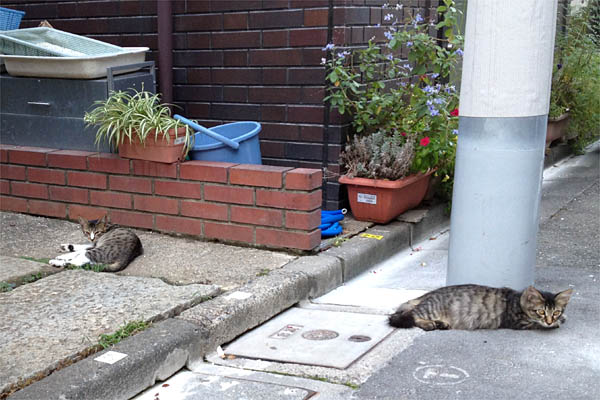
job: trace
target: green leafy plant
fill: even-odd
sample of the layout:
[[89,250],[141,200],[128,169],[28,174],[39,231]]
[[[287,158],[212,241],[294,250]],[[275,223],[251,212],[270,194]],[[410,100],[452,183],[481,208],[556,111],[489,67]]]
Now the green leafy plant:
[[22,282],[25,283],[32,283],[43,278],[43,274],[41,272],[39,273],[32,274],[24,278],[23,278]]
[[90,263],[80,266],[76,266],[71,264],[67,264],[64,268],[70,270],[83,270],[95,272],[99,273],[104,271],[105,270],[107,266],[104,264],[95,264]]
[[12,291],[16,286],[16,284],[12,283],[4,282],[6,281],[0,281],[0,293]]
[[104,334],[100,335],[99,340],[99,345],[104,349],[114,345],[126,338],[142,331],[146,329],[150,326],[150,323],[143,321],[132,321],[118,329],[115,333],[111,334]]
[[113,91],[106,100],[95,101],[96,107],[84,115],[84,120],[87,126],[98,126],[95,143],[99,145],[104,140],[116,148],[127,140],[131,143],[135,136],[144,144],[147,140],[152,138],[156,141],[161,137],[170,142],[169,130],[174,130],[177,138],[177,128],[185,127],[184,141],[186,154],[190,147],[193,136],[191,129],[186,125],[172,118],[169,104],[161,104],[159,94],[153,94],[146,91],[136,91],[132,89],[129,91]]
[[[354,135],[360,137],[347,145],[341,158],[344,168],[357,176],[367,176],[382,179],[394,179],[387,173],[379,175],[400,159],[403,166],[410,151],[400,155],[399,147],[410,145],[413,153],[408,169],[402,167],[400,175],[427,171],[434,168],[447,182],[453,173],[458,121],[458,94],[454,86],[448,83],[451,73],[459,64],[462,54],[462,37],[458,33],[457,11],[452,0],[445,0],[437,10],[441,17],[437,24],[425,20],[418,13],[402,23],[395,18],[394,10],[401,7],[384,6],[384,20],[389,22],[389,29],[384,33],[386,41],[379,43],[374,39],[369,40],[367,47],[350,50],[339,49],[331,43],[324,48],[329,54],[328,58],[322,60],[327,69],[328,90],[327,101],[342,114],[350,115]],[[383,159],[387,157],[388,163],[384,165],[377,161],[357,161],[356,146],[371,148],[373,152],[367,154],[362,150],[358,152],[362,157]],[[428,33],[432,25],[443,31],[444,39],[434,38]],[[369,143],[378,143],[382,148],[376,150],[359,138],[379,135]],[[406,51],[406,58],[401,57]]]
[[579,151],[586,145],[600,137],[600,74],[600,38],[598,34],[598,15],[600,6],[597,1],[590,1],[584,6],[577,8],[567,8],[566,13],[566,25],[565,30],[559,29],[557,33],[552,80],[549,117],[555,118],[568,111],[571,116],[569,130],[576,135],[575,146]]
[[346,175],[352,178],[359,177],[373,179],[381,179],[396,180],[405,177],[408,173],[414,158],[414,148],[413,141],[399,138],[399,137],[386,135],[383,131],[378,131],[370,135],[364,136],[355,136],[351,142],[346,145],[344,152],[340,155],[340,160],[345,166],[347,171]]

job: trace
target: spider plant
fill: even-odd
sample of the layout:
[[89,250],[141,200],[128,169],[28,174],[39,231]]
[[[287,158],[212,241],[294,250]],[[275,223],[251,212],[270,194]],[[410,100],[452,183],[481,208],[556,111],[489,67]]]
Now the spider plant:
[[127,140],[131,143],[133,138],[137,136],[143,145],[149,137],[157,141],[161,135],[168,143],[170,139],[169,130],[174,129],[176,139],[178,134],[176,128],[185,127],[184,141],[186,154],[190,147],[193,134],[188,126],[172,118],[169,104],[161,104],[159,94],[153,94],[146,91],[138,91],[132,89],[128,91],[112,91],[106,100],[100,100],[95,102],[96,107],[91,111],[85,113],[84,120],[87,126],[98,126],[95,142],[97,146],[104,140],[113,145],[115,149]]

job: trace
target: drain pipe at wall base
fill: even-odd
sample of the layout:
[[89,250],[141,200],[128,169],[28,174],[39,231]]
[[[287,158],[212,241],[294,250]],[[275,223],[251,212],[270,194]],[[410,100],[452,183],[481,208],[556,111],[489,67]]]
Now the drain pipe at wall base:
[[173,103],[173,79],[172,32],[172,7],[171,0],[157,0],[158,43],[159,92],[163,103]]
[[501,2],[487,1],[470,1],[467,5],[464,58],[461,84],[459,128],[451,218],[451,228],[447,280],[448,285],[471,283],[501,287],[506,286],[519,290],[533,284],[536,259],[536,248],[547,120],[551,83],[557,2],[544,0],[506,0]]

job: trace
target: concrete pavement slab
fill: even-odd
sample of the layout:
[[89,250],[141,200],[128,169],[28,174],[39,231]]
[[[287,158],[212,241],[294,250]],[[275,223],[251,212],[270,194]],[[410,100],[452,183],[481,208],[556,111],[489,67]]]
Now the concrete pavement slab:
[[[26,387],[9,398],[16,400],[64,399],[75,400],[127,400],[154,384],[158,380],[165,380],[186,365],[191,354],[198,354],[199,343],[202,339],[202,334],[195,325],[171,318],[153,324],[146,330],[134,336],[125,339],[109,349],[91,356],[53,373],[41,381]],[[109,353],[117,353],[125,357],[112,364],[98,361]]]
[[305,400],[313,396],[314,392],[299,387],[287,386],[225,376],[204,374],[187,371],[182,371],[163,384],[159,384],[143,394],[135,398],[135,400],[178,400],[189,400],[203,398],[214,400],[260,399],[267,400]]
[[51,274],[59,272],[59,270],[46,264],[21,258],[17,258],[0,255],[0,282],[19,285],[23,283],[28,283],[29,281],[38,279]]
[[0,330],[3,339],[0,343],[0,393],[21,381],[49,372],[65,361],[76,358],[98,343],[99,335],[112,333],[128,322],[141,320],[148,321],[163,319],[201,302],[209,297],[217,295],[219,291],[217,287],[204,285],[172,286],[154,278],[125,277],[79,270],[62,272],[17,288],[12,291],[0,294]]
[[413,290],[409,289],[403,290],[384,288],[360,287],[353,285],[341,286],[321,297],[312,301],[313,308],[319,309],[319,306],[348,306],[362,309],[366,308],[369,314],[375,312],[370,310],[377,310],[384,314],[390,314],[394,312],[400,304],[420,296],[427,292],[424,290]]
[[[142,242],[144,249],[144,254],[138,257],[118,275],[151,277],[160,278],[172,284],[186,284],[197,283],[218,285],[225,290],[233,289],[271,270],[279,268],[297,257],[283,252],[271,251],[196,240],[189,238],[139,230],[134,230]],[[60,253],[59,248],[61,243],[83,244],[87,243],[78,224],[67,221],[14,213],[2,212],[0,218],[2,237],[0,244],[0,254],[8,256],[19,257],[25,256],[40,259],[52,258]]]
[[[184,370],[165,382],[168,386],[161,383],[150,389],[133,400],[154,400],[158,397],[162,400],[193,400],[205,398],[213,400],[230,399],[228,391],[232,387],[230,383],[235,382],[237,387],[255,383],[262,383],[262,392],[251,395],[239,395],[232,399],[286,399],[300,389],[309,394],[311,400],[346,400],[350,395],[352,389],[344,385],[332,384],[310,379],[283,375],[269,374],[263,372],[237,369],[208,363],[203,363],[192,371]],[[185,382],[188,381],[198,389],[197,391],[187,390],[177,390],[177,385],[182,379],[187,387]],[[207,384],[202,387],[197,386],[201,380]],[[227,378],[227,384],[222,385]],[[282,388],[287,388],[287,390],[280,391]]]

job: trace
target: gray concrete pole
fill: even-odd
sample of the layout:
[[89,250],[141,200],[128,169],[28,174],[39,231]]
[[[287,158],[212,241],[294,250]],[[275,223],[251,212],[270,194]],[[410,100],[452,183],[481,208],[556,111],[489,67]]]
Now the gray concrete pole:
[[452,209],[447,285],[473,283],[522,289],[533,283],[547,117],[549,106],[557,6],[556,1],[542,0],[470,0],[467,7],[463,69],[461,84],[459,130]]

